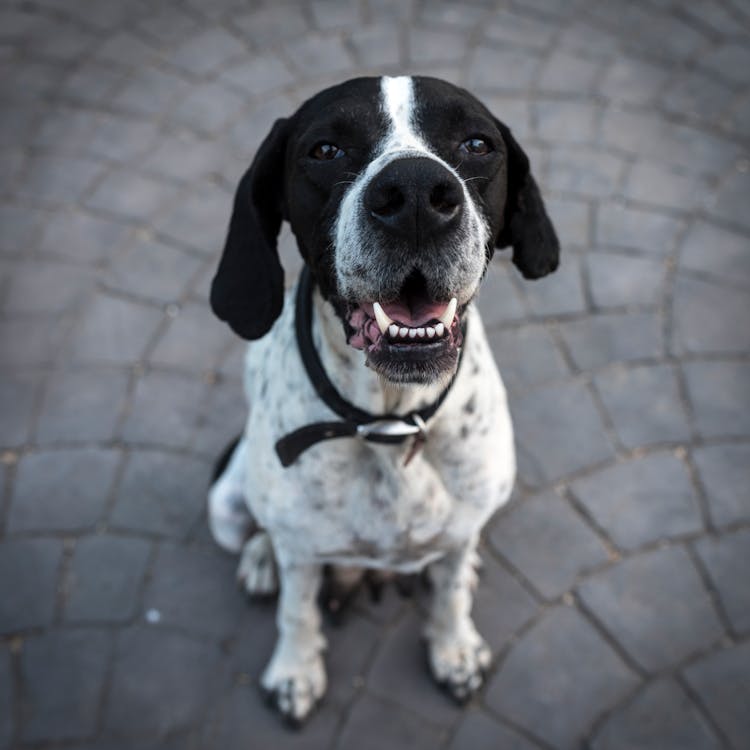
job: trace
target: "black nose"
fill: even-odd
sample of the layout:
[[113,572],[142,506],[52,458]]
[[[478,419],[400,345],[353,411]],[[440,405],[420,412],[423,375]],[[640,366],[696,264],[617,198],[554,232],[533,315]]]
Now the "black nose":
[[463,192],[461,184],[448,170],[435,160],[425,157],[409,157],[392,161],[371,181],[364,194],[364,207],[375,222],[393,234],[415,242],[434,235],[457,223],[463,208]]

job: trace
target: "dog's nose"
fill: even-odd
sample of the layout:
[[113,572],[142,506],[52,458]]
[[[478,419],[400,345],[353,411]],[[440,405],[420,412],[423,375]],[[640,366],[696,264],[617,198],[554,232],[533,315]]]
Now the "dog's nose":
[[382,169],[371,181],[364,194],[364,207],[375,222],[393,234],[414,241],[434,235],[458,222],[463,208],[463,190],[459,180],[437,161],[426,157],[409,157],[395,160]]

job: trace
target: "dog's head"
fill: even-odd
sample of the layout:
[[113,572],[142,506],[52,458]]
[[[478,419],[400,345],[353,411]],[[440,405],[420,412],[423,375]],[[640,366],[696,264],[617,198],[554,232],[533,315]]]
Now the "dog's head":
[[280,313],[283,300],[283,273],[275,246],[282,220],[288,219],[302,254],[323,293],[340,316],[348,343],[365,352],[368,364],[390,382],[428,384],[454,372],[462,339],[461,317],[477,289],[495,248],[513,247],[513,262],[526,278],[539,278],[558,266],[559,245],[525,155],[508,128],[467,92],[435,78],[359,78],[326,90],[307,101],[293,116],[276,122],[238,186],[224,252],[211,291],[212,310],[244,339],[263,337]]

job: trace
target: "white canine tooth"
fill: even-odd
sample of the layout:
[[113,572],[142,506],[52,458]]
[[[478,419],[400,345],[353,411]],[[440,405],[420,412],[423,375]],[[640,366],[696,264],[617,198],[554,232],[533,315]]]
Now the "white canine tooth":
[[431,327],[426,327],[426,333],[428,337],[429,338],[433,338],[435,335],[435,328]]
[[450,328],[454,319],[457,307],[457,300],[454,296],[450,301],[443,315],[438,318],[444,324],[446,328]]
[[415,338],[417,334],[417,330],[414,328],[410,328],[409,331],[408,336],[409,334],[409,338],[413,339]]
[[392,338],[397,336],[397,335],[399,331],[399,327],[394,323],[389,326],[388,330],[389,334]]
[[404,338],[406,337],[408,333],[408,329],[406,327],[402,327],[399,329],[399,333],[400,337]]
[[415,330],[417,334],[420,338],[424,338],[425,334],[425,329],[424,327],[420,327]]
[[373,309],[378,326],[382,334],[385,334],[389,327],[393,322],[384,311],[379,303],[376,300],[373,304]]
[[443,323],[438,323],[435,327],[435,332],[438,337],[442,337],[445,331],[445,327]]

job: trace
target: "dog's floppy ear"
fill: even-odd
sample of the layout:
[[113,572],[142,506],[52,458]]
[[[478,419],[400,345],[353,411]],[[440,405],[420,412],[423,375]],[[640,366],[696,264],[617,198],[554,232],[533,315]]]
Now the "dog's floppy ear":
[[255,159],[240,181],[235,196],[233,210],[223,253],[211,287],[210,300],[213,311],[220,319],[226,321],[237,334],[248,340],[258,339],[267,333],[281,312],[284,292],[284,276],[277,250],[277,238],[283,217],[284,191],[283,178],[288,126],[288,119],[278,119],[258,150]]
[[525,278],[533,279],[542,277],[552,272],[558,267],[560,250],[557,236],[546,210],[538,187],[530,171],[529,159],[512,135],[508,127],[496,120],[507,148],[507,192],[504,213],[504,225],[496,241],[497,248],[513,247],[513,262]]

